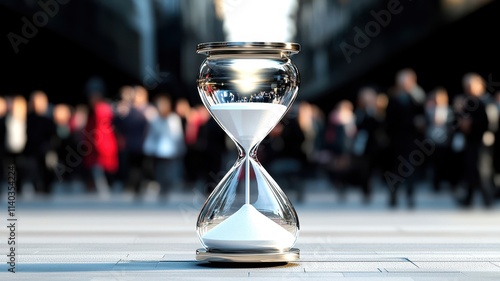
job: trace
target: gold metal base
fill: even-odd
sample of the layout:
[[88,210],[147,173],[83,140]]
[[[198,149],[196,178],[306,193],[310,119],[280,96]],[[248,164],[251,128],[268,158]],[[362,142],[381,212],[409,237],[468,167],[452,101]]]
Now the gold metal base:
[[196,260],[200,261],[215,262],[245,263],[273,263],[290,262],[299,260],[300,256],[300,250],[296,248],[292,248],[288,251],[284,252],[260,252],[254,253],[250,252],[244,253],[235,253],[213,252],[208,251],[202,248],[196,250]]

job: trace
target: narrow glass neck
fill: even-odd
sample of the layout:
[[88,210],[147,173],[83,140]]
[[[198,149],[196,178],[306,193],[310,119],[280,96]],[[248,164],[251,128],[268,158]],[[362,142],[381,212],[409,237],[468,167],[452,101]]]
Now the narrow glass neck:
[[244,159],[247,155],[255,160],[257,160],[257,153],[259,146],[261,142],[259,142],[247,149],[240,144],[236,141],[234,141],[236,145],[238,152],[238,159],[240,160]]

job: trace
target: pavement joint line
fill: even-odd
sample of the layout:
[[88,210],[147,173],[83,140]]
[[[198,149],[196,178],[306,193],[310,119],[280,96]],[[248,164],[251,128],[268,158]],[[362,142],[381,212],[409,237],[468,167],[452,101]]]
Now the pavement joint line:
[[412,264],[418,268],[421,268],[419,266],[409,259],[407,258],[403,258],[405,259]]
[[500,265],[497,264],[491,261],[488,262],[492,264],[495,266],[500,268]]

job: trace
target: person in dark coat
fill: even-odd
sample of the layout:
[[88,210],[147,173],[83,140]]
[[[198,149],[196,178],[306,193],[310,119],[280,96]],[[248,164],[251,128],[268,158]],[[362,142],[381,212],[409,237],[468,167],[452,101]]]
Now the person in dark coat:
[[48,99],[46,94],[41,91],[34,91],[30,97],[30,110],[27,116],[27,139],[23,154],[25,158],[25,180],[34,184],[35,189],[38,193],[47,194],[51,191],[52,174],[49,170],[46,164],[46,156],[51,148],[51,143],[56,134],[56,126],[52,119],[47,115],[48,105]]
[[146,178],[146,174],[144,166],[144,162],[145,156],[143,150],[143,146],[145,138],[149,125],[148,119],[143,113],[133,106],[134,90],[133,86],[123,86],[120,90],[121,99],[116,106],[113,118],[113,122],[116,133],[116,136],[119,149],[119,165],[118,176],[124,185],[126,189],[132,190],[136,195],[140,191],[142,182]]
[[323,135],[322,148],[328,157],[325,168],[330,181],[333,185],[338,190],[339,198],[343,202],[346,198],[347,187],[352,184],[352,170],[353,166],[352,161],[352,148],[356,131],[356,127],[354,113],[354,107],[351,101],[347,100],[340,100],[329,113],[328,118]]
[[452,183],[451,176],[454,171],[450,169],[453,165],[451,148],[451,142],[453,130],[454,114],[453,110],[449,103],[449,98],[447,90],[442,87],[438,87],[431,91],[426,106],[426,123],[427,121],[426,138],[433,142],[435,147],[434,152],[429,158],[428,164],[429,172],[431,172],[430,178],[433,184],[433,188],[435,192],[440,191],[442,182]]
[[358,92],[357,106],[354,112],[356,123],[356,133],[353,144],[352,151],[355,162],[355,176],[361,186],[363,195],[363,202],[366,203],[370,202],[372,193],[372,179],[375,167],[376,156],[380,149],[378,145],[376,135],[381,125],[379,120],[376,116],[377,91],[372,87],[363,87]]
[[485,82],[483,78],[476,73],[468,73],[463,76],[464,100],[463,105],[457,116],[457,130],[462,133],[465,139],[465,145],[463,151],[463,179],[466,189],[465,195],[459,199],[460,206],[467,207],[472,205],[475,191],[478,190],[482,193],[484,206],[489,207],[492,203],[491,193],[487,186],[483,183],[480,176],[479,167],[480,152],[483,145],[483,135],[488,130],[489,122],[486,110],[486,106],[482,98],[485,93]]
[[398,199],[397,195],[400,185],[406,185],[406,194],[408,206],[411,208],[415,205],[414,192],[414,187],[422,165],[425,160],[424,155],[417,152],[421,150],[415,143],[422,143],[425,130],[425,118],[424,109],[425,93],[417,83],[415,72],[411,69],[402,69],[396,75],[396,85],[391,91],[386,114],[386,128],[388,136],[390,140],[390,156],[393,162],[392,169],[385,173],[385,178],[389,188],[389,207],[395,207],[398,203]]
[[495,190],[494,191],[494,196],[498,199],[500,199],[500,187],[498,179],[500,178],[500,91],[497,91],[494,96],[497,112],[496,126],[496,130],[494,132],[493,156],[492,166],[493,170],[493,178]]

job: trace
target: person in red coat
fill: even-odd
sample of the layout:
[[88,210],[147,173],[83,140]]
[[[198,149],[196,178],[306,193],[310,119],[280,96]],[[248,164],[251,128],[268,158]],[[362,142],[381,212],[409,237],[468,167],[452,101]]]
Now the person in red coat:
[[[113,176],[118,171],[118,148],[117,141],[113,126],[113,111],[111,106],[104,98],[105,89],[103,81],[99,78],[91,78],[86,85],[86,92],[89,102],[90,110],[86,126],[83,133],[84,137],[80,151],[85,155],[84,160],[85,167],[92,173],[93,184],[100,195],[105,196],[109,195],[109,184]],[[83,148],[85,142],[88,148]]]

